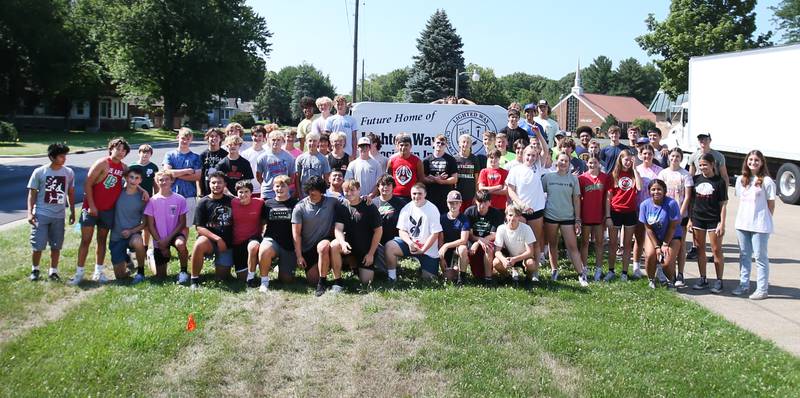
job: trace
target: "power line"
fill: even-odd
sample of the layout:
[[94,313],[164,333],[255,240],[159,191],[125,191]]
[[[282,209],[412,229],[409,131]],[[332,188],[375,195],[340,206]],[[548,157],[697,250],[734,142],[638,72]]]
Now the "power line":
[[[350,20],[349,17],[348,0],[344,0],[345,9],[346,13],[347,26],[349,35],[351,39],[352,41],[353,39],[353,34],[350,26],[351,26]],[[359,0],[355,0],[357,1]]]

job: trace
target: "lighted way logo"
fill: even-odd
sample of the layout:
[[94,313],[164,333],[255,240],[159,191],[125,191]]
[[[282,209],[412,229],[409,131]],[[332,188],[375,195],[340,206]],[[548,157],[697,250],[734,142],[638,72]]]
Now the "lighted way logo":
[[445,132],[448,139],[448,152],[454,155],[459,153],[458,138],[465,133],[472,137],[472,154],[485,154],[485,149],[482,140],[482,133],[487,130],[493,131],[497,132],[497,127],[489,116],[481,112],[472,110],[457,113],[448,123]]

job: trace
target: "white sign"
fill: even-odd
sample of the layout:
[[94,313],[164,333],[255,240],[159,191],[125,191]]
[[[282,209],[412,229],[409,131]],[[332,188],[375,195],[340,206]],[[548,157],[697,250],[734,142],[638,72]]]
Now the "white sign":
[[486,154],[482,141],[482,133],[487,130],[496,132],[507,125],[507,110],[497,105],[463,105],[361,102],[353,105],[352,116],[357,120],[359,127],[358,135],[362,136],[373,133],[381,139],[382,146],[381,153],[388,158],[394,153],[394,136],[400,133],[407,133],[411,135],[413,145],[412,152],[421,159],[432,153],[433,149],[432,145],[435,137],[443,133],[448,139],[448,152],[452,155],[458,154],[458,137],[463,134],[469,134],[473,139],[472,154]]

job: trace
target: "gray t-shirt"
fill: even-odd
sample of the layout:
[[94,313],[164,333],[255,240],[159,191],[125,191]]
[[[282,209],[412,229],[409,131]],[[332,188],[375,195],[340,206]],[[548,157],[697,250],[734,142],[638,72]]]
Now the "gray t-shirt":
[[27,187],[29,189],[35,189],[37,192],[37,199],[34,208],[34,213],[38,216],[43,216],[64,219],[68,193],[70,188],[74,188],[74,173],[71,168],[64,166],[57,170],[52,170],[48,164],[35,169],[30,178]]
[[376,160],[371,158],[366,160],[359,158],[357,158],[348,165],[344,180],[353,179],[359,182],[360,186],[360,193],[363,197],[374,191],[378,179],[386,172],[381,169],[380,165]]
[[318,242],[330,236],[334,221],[335,209],[339,202],[337,199],[323,195],[321,202],[313,204],[308,196],[295,205],[292,213],[291,224],[302,224],[302,246],[301,250],[304,252],[314,249]]
[[556,172],[545,174],[542,178],[542,186],[545,193],[547,194],[544,212],[544,217],[554,221],[566,221],[575,219],[575,213],[573,197],[580,195],[580,186],[577,176],[570,174],[560,175]]
[[300,187],[297,188],[302,192],[302,187],[309,178],[313,176],[319,176],[324,178],[324,174],[330,173],[330,166],[328,161],[325,156],[319,153],[312,154],[305,152],[298,156],[295,162],[295,168],[298,173],[300,173]]
[[262,173],[261,195],[263,199],[271,199],[275,197],[275,193],[273,190],[273,182],[274,178],[280,175],[286,175],[293,179],[295,172],[295,161],[291,154],[282,150],[277,155],[269,151],[265,152],[258,157],[257,164],[257,172]]
[[[726,164],[725,158],[723,154],[718,151],[712,149],[708,152],[715,158],[716,174],[719,174],[721,168],[725,166]],[[697,175],[701,174],[699,167],[699,161],[703,154],[701,150],[699,150],[692,153],[688,159],[689,164],[693,164],[695,167],[695,174]]]
[[126,229],[130,229],[136,227],[142,222],[144,209],[147,203],[142,200],[142,193],[138,191],[133,194],[128,194],[126,190],[123,190],[120,195],[115,204],[114,215],[114,221],[111,233],[110,241],[117,241],[123,238],[121,232]]

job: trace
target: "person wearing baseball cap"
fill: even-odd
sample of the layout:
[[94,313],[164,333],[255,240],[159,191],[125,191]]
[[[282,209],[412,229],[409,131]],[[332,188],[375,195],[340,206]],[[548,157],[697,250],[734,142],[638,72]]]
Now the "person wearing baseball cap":
[[357,140],[358,155],[360,156],[348,164],[344,177],[345,181],[350,180],[354,180],[359,182],[361,196],[370,201],[379,195],[377,184],[378,179],[386,172],[381,169],[379,162],[370,157],[371,141],[369,137],[363,136]]
[[695,175],[700,174],[699,166],[699,162],[703,155],[707,153],[711,153],[715,160],[716,171],[722,178],[726,185],[730,181],[726,166],[726,161],[724,155],[718,151],[711,149],[711,132],[702,132],[697,135],[697,138],[700,149],[691,154],[688,159],[689,167],[689,171],[691,175]]
[[534,119],[535,122],[543,126],[545,137],[548,143],[548,147],[555,147],[555,135],[560,129],[558,123],[550,117],[551,108],[547,100],[542,99],[538,101],[536,109],[537,115]]
[[[538,123],[534,121],[536,114],[536,105],[532,103],[529,103],[524,106],[524,119],[519,120],[518,126],[526,131],[529,137],[529,140],[532,141],[537,140],[537,133],[543,136],[546,142],[547,138],[544,127]],[[512,146],[515,143],[511,142]]]
[[440,218],[440,223],[442,227],[442,236],[444,244],[439,249],[440,268],[444,271],[445,278],[458,286],[462,285],[466,280],[466,269],[469,263],[467,246],[470,232],[470,224],[468,219],[465,215],[460,213],[460,208],[462,204],[462,194],[457,190],[451,190],[447,196],[447,202],[448,212],[442,214]]

